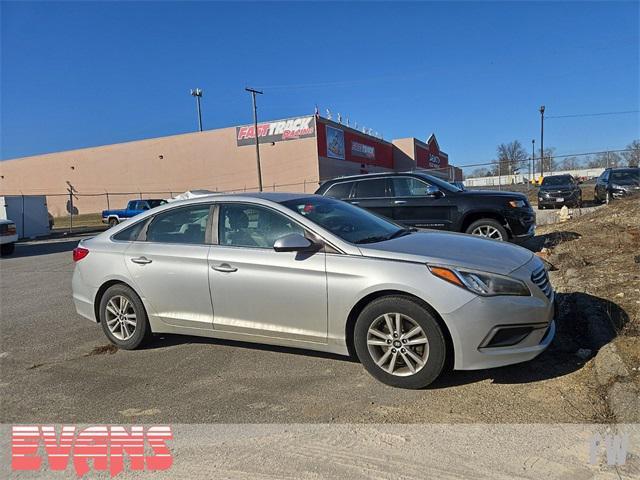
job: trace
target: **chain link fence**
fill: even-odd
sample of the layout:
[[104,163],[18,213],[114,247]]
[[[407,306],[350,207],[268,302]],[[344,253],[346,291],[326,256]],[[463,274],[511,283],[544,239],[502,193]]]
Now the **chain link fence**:
[[[4,195],[5,198],[16,197],[17,210],[13,209],[16,218],[11,220],[21,223],[20,231],[25,232],[34,231],[29,225],[29,221],[42,223],[42,219],[34,219],[28,209],[29,202],[23,202],[24,198],[42,198],[48,212],[48,223],[52,232],[76,232],[104,228],[101,212],[104,210],[125,209],[129,201],[144,199],[169,199],[185,192],[181,189],[171,189],[148,191],[111,192],[107,191],[90,193],[74,190],[70,192],[50,193],[24,192]],[[263,192],[291,192],[312,193],[316,191],[319,185],[319,179],[308,179],[301,182],[282,184],[263,184]],[[235,193],[256,192],[260,190],[257,186],[245,186],[231,190],[220,190],[215,187],[209,188],[205,187],[197,190],[206,190],[216,193]],[[21,237],[30,237],[26,234]]]

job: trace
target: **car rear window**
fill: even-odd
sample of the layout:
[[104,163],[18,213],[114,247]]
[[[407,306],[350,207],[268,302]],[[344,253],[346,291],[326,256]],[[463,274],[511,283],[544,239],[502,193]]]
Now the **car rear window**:
[[377,179],[363,180],[356,182],[356,189],[355,198],[375,198],[386,197],[386,179],[384,178]]
[[329,189],[325,192],[324,196],[328,196],[334,198],[341,199],[348,198],[352,188],[353,182],[344,182],[340,183],[337,183],[329,187]]

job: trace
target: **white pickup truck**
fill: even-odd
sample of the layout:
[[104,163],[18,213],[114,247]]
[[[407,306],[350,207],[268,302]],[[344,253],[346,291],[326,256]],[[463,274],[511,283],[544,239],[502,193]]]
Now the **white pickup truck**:
[[18,240],[18,236],[15,223],[13,221],[9,220],[0,219],[0,254],[3,256],[9,255],[13,253],[15,248],[15,242]]

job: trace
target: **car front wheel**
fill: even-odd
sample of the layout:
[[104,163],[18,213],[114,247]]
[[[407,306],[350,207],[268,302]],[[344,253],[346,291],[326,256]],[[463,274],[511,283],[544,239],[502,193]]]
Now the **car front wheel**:
[[467,228],[465,233],[501,241],[508,241],[508,235],[506,230],[498,221],[491,219],[482,219],[474,222]]
[[151,330],[143,303],[135,292],[129,287],[123,284],[119,284],[109,287],[102,297],[100,304],[100,320],[104,333],[111,342],[120,348],[130,350],[137,348],[147,341],[151,335]]
[[438,377],[444,368],[446,356],[446,345],[443,333],[434,316],[425,308],[410,298],[399,296],[388,296],[375,300],[365,307],[357,319],[354,334],[354,340],[357,356],[365,368],[372,376],[385,384],[400,388],[417,389],[426,387]]

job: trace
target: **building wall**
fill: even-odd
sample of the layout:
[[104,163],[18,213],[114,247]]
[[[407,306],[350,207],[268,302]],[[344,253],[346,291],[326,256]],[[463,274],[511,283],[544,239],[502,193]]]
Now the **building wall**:
[[[78,195],[74,200],[74,213],[81,214],[98,212],[108,207],[105,192],[109,192],[109,208],[122,208],[130,198],[138,198],[138,192],[158,192],[151,196],[163,198],[192,189],[225,190],[257,190],[256,156],[254,145],[236,146],[236,127],[221,129],[28,157],[0,162],[0,194],[46,194],[50,213],[54,216],[66,215],[70,208],[69,196],[64,194],[70,181]],[[314,192],[318,185],[319,176],[316,137],[261,144],[261,164],[265,190],[272,190],[275,183],[277,190]]]
[[410,138],[405,138],[393,140],[394,150],[394,169],[400,171],[407,171],[416,168],[415,153],[415,138],[409,137]]

